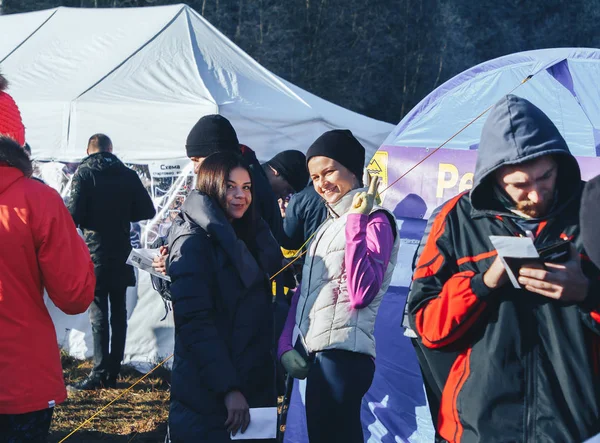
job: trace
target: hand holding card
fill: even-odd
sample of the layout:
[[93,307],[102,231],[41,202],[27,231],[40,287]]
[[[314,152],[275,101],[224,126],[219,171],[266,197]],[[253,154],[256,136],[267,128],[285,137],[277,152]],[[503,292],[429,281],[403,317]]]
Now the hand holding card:
[[[588,295],[589,281],[582,271],[580,255],[576,249],[572,244],[567,243],[569,257],[566,261],[559,263],[546,262],[543,270],[527,268],[520,268],[519,275],[518,282],[527,290],[552,299],[567,303],[578,303],[584,301]],[[564,259],[565,255],[561,254],[559,259]]]
[[527,237],[497,236],[489,236],[490,240],[498,253],[499,260],[504,266],[507,275],[514,287],[520,289],[521,287],[518,281],[519,269],[525,264],[542,263],[537,250],[531,238]]

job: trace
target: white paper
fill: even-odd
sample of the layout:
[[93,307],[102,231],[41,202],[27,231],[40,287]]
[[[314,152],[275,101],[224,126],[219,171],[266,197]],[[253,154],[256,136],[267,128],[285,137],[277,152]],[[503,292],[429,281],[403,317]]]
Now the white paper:
[[247,429],[243,434],[239,431],[235,436],[231,435],[231,440],[265,439],[271,439],[276,438],[277,430],[277,407],[271,407],[269,408],[250,408],[250,423]]
[[515,275],[507,263],[506,259],[522,259],[527,258],[536,259],[540,257],[531,237],[495,236],[489,236],[489,237],[499,256],[507,272],[508,277],[515,288],[522,289],[518,281],[518,276]]
[[152,266],[152,263],[155,256],[159,255],[159,249],[137,249],[133,248],[126,262],[126,263],[139,269],[149,273],[157,277],[161,278],[170,282],[170,277],[157,272],[155,270]]
[[497,236],[489,236],[490,240],[497,251],[500,257],[525,258],[538,258],[539,256],[538,252],[531,238],[527,237]]

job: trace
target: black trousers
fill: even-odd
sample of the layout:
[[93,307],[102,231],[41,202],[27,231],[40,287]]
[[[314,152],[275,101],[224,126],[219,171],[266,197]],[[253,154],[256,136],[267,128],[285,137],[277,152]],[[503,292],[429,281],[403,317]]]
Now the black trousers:
[[[126,286],[112,287],[104,285],[100,288],[96,288],[94,300],[89,309],[90,323],[91,321],[94,351],[92,375],[103,378],[116,377],[119,373],[124,354],[127,325],[126,298]],[[110,302],[110,328],[109,325],[109,300]]]
[[22,414],[16,414],[0,415],[0,443],[46,443],[53,413],[53,408]]
[[307,378],[306,393],[306,409],[308,433],[310,443],[364,443],[362,427],[360,415],[362,400],[371,385],[374,376],[375,366],[373,359],[367,355],[353,352],[338,350],[329,350],[317,353]]

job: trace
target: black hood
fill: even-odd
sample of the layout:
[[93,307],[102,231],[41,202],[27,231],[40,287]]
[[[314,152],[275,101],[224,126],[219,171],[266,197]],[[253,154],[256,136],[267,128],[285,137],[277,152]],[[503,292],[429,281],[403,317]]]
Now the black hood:
[[107,152],[100,152],[98,153],[92,154],[85,158],[81,163],[80,167],[89,168],[96,171],[103,171],[107,170],[111,168],[115,168],[126,167],[114,154]]
[[470,197],[473,208],[479,211],[489,210],[502,212],[507,209],[506,205],[498,195],[498,191],[494,180],[494,172],[504,165],[520,164],[549,154],[555,157],[558,165],[557,189],[556,200],[566,204],[581,185],[580,167],[557,128],[547,115],[526,99],[513,95],[507,95],[493,107],[484,125],[479,146],[473,186]]
[[215,200],[200,191],[194,190],[187,197],[181,208],[182,216],[201,228],[215,241],[219,243],[230,259],[234,264],[245,286],[248,287],[255,281],[256,277],[263,274],[254,258],[243,241],[238,238],[232,225],[227,219],[223,210]]

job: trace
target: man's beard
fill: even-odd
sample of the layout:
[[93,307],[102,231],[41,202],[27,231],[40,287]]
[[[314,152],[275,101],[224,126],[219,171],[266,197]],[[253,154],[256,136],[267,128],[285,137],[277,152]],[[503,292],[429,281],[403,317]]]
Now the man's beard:
[[529,217],[534,218],[539,218],[547,215],[552,206],[553,200],[552,196],[548,196],[548,199],[544,199],[544,204],[535,203],[530,201],[525,201],[516,203],[515,210]]

